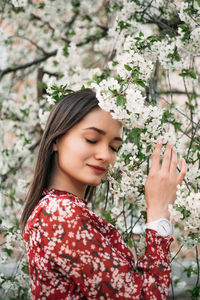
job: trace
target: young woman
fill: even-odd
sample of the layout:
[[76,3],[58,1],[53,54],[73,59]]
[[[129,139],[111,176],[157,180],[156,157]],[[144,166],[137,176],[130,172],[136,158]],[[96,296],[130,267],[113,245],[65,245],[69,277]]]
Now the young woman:
[[132,253],[122,240],[117,230],[111,225],[88,209],[86,200],[90,195],[90,187],[97,186],[105,175],[110,164],[114,164],[117,152],[122,142],[122,127],[120,123],[112,118],[110,114],[100,108],[94,92],[89,89],[85,89],[66,96],[56,104],[49,117],[41,142],[36,164],[34,176],[26,201],[22,217],[22,224],[28,257],[32,299],[70,299],[74,300],[83,299],[167,299],[170,280],[170,265],[169,248],[172,241],[172,229],[169,221],[168,204],[174,202],[176,195],[176,187],[184,178],[186,171],[186,162],[182,161],[181,171],[177,174],[177,160],[176,153],[172,145],[168,143],[160,166],[161,143],[157,143],[153,154],[150,172],[145,187],[145,193],[147,208],[146,245],[145,255],[141,257],[135,265]]

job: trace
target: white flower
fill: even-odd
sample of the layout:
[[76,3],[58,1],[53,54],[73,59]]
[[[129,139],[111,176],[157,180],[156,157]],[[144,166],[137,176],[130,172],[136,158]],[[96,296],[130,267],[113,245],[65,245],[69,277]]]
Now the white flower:
[[55,103],[55,98],[54,100],[51,96],[47,95],[46,97],[46,101],[50,104],[48,105],[54,105]]
[[22,7],[27,5],[27,0],[12,0],[12,4],[16,7]]
[[40,124],[43,130],[45,127],[46,123],[49,116],[49,113],[51,113],[47,111],[43,111],[42,109],[39,109],[39,112]]

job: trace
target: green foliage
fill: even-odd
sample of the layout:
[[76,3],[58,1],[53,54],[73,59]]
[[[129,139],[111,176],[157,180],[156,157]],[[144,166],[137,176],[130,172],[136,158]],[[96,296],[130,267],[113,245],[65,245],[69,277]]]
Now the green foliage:
[[63,54],[66,58],[69,54],[68,47],[66,44],[63,48]]
[[101,213],[105,220],[110,223],[114,226],[116,225],[116,220],[113,220],[112,216],[112,212],[111,211],[103,210],[102,209]]
[[144,81],[138,79],[136,82],[136,83],[144,88],[147,86],[145,84]]
[[189,215],[190,217],[191,212],[186,209],[185,208],[185,207],[177,205],[176,206],[176,210],[181,212],[183,216],[182,219],[187,218]]
[[187,76],[192,78],[195,79],[197,78],[195,72],[191,69],[183,69],[181,73],[180,72],[179,76],[184,77],[186,77]]
[[6,248],[2,248],[2,251],[8,254],[9,257],[11,257],[13,252],[11,249]]
[[69,85],[65,84],[67,85],[62,85],[58,87],[57,85],[53,85],[51,88],[52,92],[53,91],[51,95],[51,97],[55,100],[55,104],[56,103],[62,99],[63,97],[69,93],[74,92],[71,88],[70,90],[67,86]]
[[191,299],[194,300],[198,300],[200,296],[200,286],[196,286],[192,289],[188,289],[187,292],[189,292],[191,295]]
[[184,33],[183,38],[182,36],[182,41],[188,41],[190,38],[191,29],[190,29],[189,25],[183,24],[179,24],[179,26],[182,30]]
[[126,105],[125,104],[125,98],[123,96],[119,95],[118,95],[116,99],[117,105],[122,106]]
[[178,53],[178,49],[176,45],[174,48],[174,52],[173,53],[169,53],[168,56],[170,59],[171,57],[171,62],[173,62],[173,60],[180,61],[181,59],[179,54]]

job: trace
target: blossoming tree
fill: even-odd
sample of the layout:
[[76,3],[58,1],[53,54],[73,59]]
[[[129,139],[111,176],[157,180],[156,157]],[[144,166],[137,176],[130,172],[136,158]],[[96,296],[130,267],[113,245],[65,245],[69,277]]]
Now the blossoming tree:
[[[176,202],[168,208],[175,226],[175,236],[178,246],[176,254],[172,251],[172,261],[176,258],[179,251],[186,254],[189,249],[193,248],[196,255],[191,267],[185,268],[187,275],[196,274],[196,283],[189,291],[194,300],[200,295],[198,250],[200,222],[200,192],[199,188],[200,172],[200,66],[200,1],[152,0],[73,0],[69,1],[61,0],[2,0],[0,10],[0,111],[1,115],[0,126],[0,184],[0,228],[1,236],[0,243],[1,249],[0,264],[15,260],[15,267],[10,277],[0,273],[0,286],[4,299],[11,291],[16,299],[29,299],[28,269],[19,223],[25,194],[30,181],[36,152],[47,117],[54,104],[70,91],[88,87],[95,89],[100,107],[112,113],[113,117],[119,119],[124,125],[124,142],[119,152],[116,164],[109,172],[108,177],[96,191],[95,202],[89,204],[95,211],[117,227],[137,258],[144,246],[144,239],[142,231],[138,234],[137,225],[145,222],[146,214],[144,195],[144,185],[151,162],[150,158],[156,142],[162,137],[163,145],[169,140],[173,142],[180,156],[185,158],[188,165],[187,175],[183,183],[178,189]],[[172,281],[172,294],[174,284],[181,280],[176,278],[176,282]]]

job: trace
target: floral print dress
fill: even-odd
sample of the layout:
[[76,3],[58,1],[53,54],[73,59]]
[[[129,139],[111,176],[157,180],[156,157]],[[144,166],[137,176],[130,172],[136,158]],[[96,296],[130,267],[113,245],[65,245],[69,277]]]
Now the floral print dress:
[[153,230],[146,230],[146,243],[145,254],[135,264],[133,255],[131,251],[122,240],[118,231],[110,224],[88,209],[86,204],[83,200],[68,192],[52,189],[48,191],[45,190],[42,198],[30,216],[25,227],[24,236],[29,266],[29,271],[31,283],[31,291],[32,299],[57,299],[62,300],[97,299],[103,300],[118,299],[167,299],[170,280],[170,259],[169,248],[173,238],[169,237],[165,238],[160,236]]

